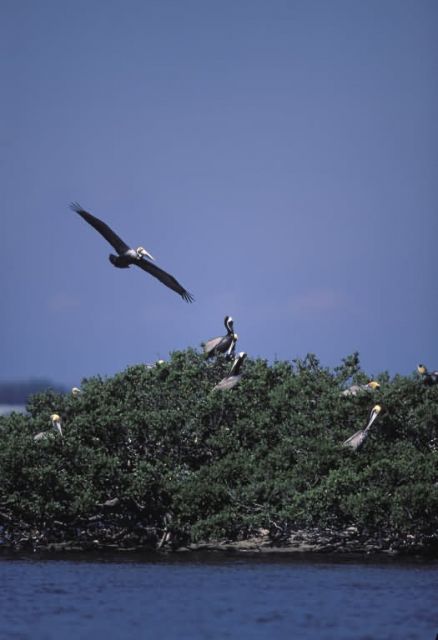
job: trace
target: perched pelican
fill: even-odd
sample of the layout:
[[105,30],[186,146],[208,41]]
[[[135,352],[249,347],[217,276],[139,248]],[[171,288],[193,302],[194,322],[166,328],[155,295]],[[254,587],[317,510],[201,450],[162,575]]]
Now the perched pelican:
[[204,353],[207,358],[223,353],[228,357],[234,355],[236,343],[238,339],[238,335],[234,331],[233,324],[234,322],[232,316],[225,316],[224,323],[227,332],[225,336],[213,338],[203,344]]
[[80,388],[76,387],[74,387],[71,389],[71,393],[74,398],[76,398],[80,396],[82,392]]
[[62,436],[63,435],[62,431],[61,420],[60,416],[55,413],[50,416],[51,425],[53,430],[40,432],[34,436],[34,440],[37,441],[51,437],[57,433],[58,433]]
[[368,423],[364,429],[358,431],[348,438],[343,444],[344,447],[350,447],[354,450],[358,450],[362,445],[365,441],[369,434],[369,431],[372,425],[382,410],[382,407],[379,405],[375,405],[372,409],[369,415]]
[[153,363],[145,363],[145,365],[144,365],[146,369],[153,369],[157,367],[159,368],[162,364],[165,364],[165,361],[161,359],[160,359]]
[[234,360],[229,373],[227,377],[223,378],[212,390],[228,390],[232,388],[240,382],[242,375],[240,372],[241,367],[246,356],[246,352],[240,352]]
[[417,370],[421,377],[422,381],[425,386],[432,386],[438,383],[438,371],[428,372],[426,366],[422,364],[417,365]]
[[179,294],[186,302],[192,302],[194,298],[189,292],[185,290],[174,277],[149,261],[154,260],[153,256],[149,253],[141,246],[136,249],[131,248],[105,223],[80,207],[78,203],[71,203],[71,209],[77,213],[106,239],[112,246],[116,250],[118,255],[110,254],[109,259],[114,266],[120,268],[128,268],[132,265],[136,265],[159,280],[165,285]]
[[353,385],[341,392],[341,396],[355,396],[359,394],[364,391],[372,391],[376,390],[380,388],[380,384],[376,381],[373,380],[363,385]]

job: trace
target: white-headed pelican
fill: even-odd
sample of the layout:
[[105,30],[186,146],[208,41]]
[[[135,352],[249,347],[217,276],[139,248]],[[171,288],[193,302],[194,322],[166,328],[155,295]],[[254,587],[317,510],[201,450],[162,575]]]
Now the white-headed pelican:
[[234,355],[235,347],[239,336],[234,331],[234,322],[232,316],[225,316],[224,320],[224,324],[227,332],[225,336],[216,337],[209,340],[203,344],[204,353],[207,358],[220,354],[224,354],[228,357]]
[[141,246],[136,249],[130,248],[108,225],[85,210],[78,203],[72,203],[70,208],[77,213],[106,239],[116,251],[118,255],[110,254],[109,259],[114,266],[120,268],[127,268],[132,265],[136,265],[159,280],[166,286],[178,293],[186,302],[192,302],[194,298],[174,277],[157,266],[153,264],[150,260],[154,260],[153,256]]

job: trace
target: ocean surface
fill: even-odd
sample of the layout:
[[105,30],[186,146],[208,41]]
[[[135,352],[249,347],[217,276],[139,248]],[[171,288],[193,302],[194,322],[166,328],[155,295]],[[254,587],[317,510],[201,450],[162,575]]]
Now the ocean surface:
[[148,638],[159,640],[266,639],[283,638],[301,640],[434,640],[438,631],[438,563],[388,561],[382,562],[363,562],[314,557],[191,555],[182,554],[175,556],[74,556],[75,560],[38,557],[6,559],[0,555],[0,640],[78,640]]

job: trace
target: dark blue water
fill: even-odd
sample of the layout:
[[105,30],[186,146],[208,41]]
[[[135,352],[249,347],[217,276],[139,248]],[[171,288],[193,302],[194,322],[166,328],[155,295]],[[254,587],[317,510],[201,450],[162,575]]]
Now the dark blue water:
[[434,640],[438,629],[438,568],[436,564],[367,564],[286,558],[189,557],[173,559],[138,559],[93,561],[87,560],[0,559],[0,640],[68,640],[148,638],[167,640],[291,638],[301,640]]

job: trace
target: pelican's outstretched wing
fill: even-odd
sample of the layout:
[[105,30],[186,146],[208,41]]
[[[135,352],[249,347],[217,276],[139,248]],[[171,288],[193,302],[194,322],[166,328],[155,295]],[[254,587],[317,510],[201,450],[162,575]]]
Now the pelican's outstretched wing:
[[151,262],[143,259],[138,259],[133,261],[133,263],[159,280],[165,285],[180,295],[187,302],[193,302],[194,298],[186,289],[185,290],[175,278]]
[[77,203],[71,203],[70,208],[77,213],[94,228],[112,245],[119,255],[123,254],[131,248],[105,223],[85,210]]

